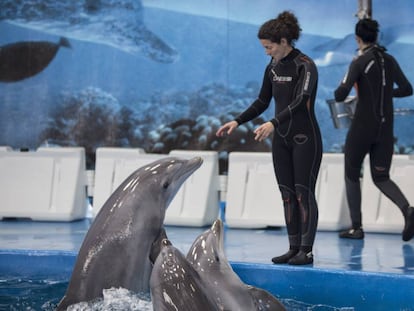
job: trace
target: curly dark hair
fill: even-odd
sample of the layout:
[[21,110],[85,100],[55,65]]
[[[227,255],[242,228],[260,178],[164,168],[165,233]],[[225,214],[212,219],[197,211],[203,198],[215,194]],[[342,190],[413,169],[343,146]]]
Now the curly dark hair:
[[302,30],[296,17],[292,12],[288,11],[283,11],[274,19],[269,20],[263,24],[260,28],[258,32],[258,38],[265,40],[270,40],[271,42],[280,43],[282,38],[285,38],[289,44],[293,46],[296,40],[298,40],[300,36]]

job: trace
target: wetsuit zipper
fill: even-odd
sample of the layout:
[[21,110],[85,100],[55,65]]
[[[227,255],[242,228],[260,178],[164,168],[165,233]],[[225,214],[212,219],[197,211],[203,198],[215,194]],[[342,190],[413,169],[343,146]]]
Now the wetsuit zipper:
[[384,92],[386,84],[385,73],[385,67],[383,55],[379,54],[381,62],[382,80],[381,89],[380,108],[380,114],[382,123],[386,122],[385,121],[384,112]]

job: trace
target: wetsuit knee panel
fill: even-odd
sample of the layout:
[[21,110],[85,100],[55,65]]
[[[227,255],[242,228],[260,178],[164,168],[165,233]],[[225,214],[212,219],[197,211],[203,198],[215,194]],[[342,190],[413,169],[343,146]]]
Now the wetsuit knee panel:
[[295,191],[297,200],[300,201],[304,199],[302,198],[307,198],[310,192],[309,188],[303,185],[298,184],[296,185],[295,186]]
[[371,167],[371,175],[374,182],[375,183],[380,183],[388,181],[390,178],[388,169],[384,167],[374,166],[375,167]]
[[283,202],[289,202],[293,201],[296,197],[295,191],[285,186],[281,185],[279,186]]

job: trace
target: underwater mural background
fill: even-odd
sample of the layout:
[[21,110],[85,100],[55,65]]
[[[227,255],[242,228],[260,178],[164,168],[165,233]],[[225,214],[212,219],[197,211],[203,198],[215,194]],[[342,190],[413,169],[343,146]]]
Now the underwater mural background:
[[[315,60],[319,73],[319,81],[316,110],[323,137],[324,152],[341,152],[347,129],[335,129],[326,100],[332,99],[334,90],[344,75],[355,53],[356,45],[353,33],[356,20],[357,0],[342,0],[340,5],[328,0],[289,1],[269,0],[250,1],[246,0],[99,0],[68,1],[56,0],[0,0],[0,143],[17,149],[24,148],[35,149],[40,146],[84,146],[87,153],[87,166],[94,167],[94,153],[97,147],[106,146],[138,147],[152,153],[167,153],[173,149],[198,149],[219,151],[223,162],[231,151],[270,151],[270,140],[260,143],[254,141],[252,132],[256,126],[274,114],[273,104],[262,117],[238,128],[237,133],[228,138],[215,138],[215,132],[222,123],[231,119],[247,107],[258,94],[265,67],[269,60],[256,36],[260,24],[284,10],[291,10],[297,15],[303,31],[296,46]],[[414,12],[414,1],[394,0],[391,9],[388,0],[373,0],[373,16],[381,25],[381,43],[396,57],[410,81],[414,84],[414,38],[412,17]],[[414,145],[413,117],[414,97],[394,100],[395,111],[395,153],[411,153]]]

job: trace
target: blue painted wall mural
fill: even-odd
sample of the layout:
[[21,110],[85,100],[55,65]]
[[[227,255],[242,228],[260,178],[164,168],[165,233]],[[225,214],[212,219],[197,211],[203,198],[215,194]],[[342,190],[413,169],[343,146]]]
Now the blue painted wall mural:
[[[0,144],[18,148],[34,149],[42,145],[80,145],[86,148],[89,166],[93,166],[95,148],[102,146],[142,147],[148,152],[167,153],[172,149],[200,149],[221,151],[223,160],[228,152],[234,150],[269,151],[270,141],[256,143],[251,132],[255,126],[273,115],[273,105],[261,119],[241,127],[231,138],[217,139],[214,134],[218,126],[244,110],[258,94],[264,69],[269,60],[256,37],[259,26],[283,10],[291,10],[298,16],[303,32],[296,46],[315,60],[320,74],[316,111],[321,127],[325,152],[341,152],[347,129],[335,129],[326,100],[333,97],[333,91],[343,77],[356,49],[353,32],[358,7],[357,0],[344,0],[334,4],[329,0],[290,1],[268,0],[84,0],[72,1],[50,0],[0,0]],[[414,83],[414,64],[411,59],[414,51],[414,36],[412,24],[414,2],[402,0],[389,1],[385,0],[373,0],[373,17],[381,23],[381,42],[397,59],[411,82]],[[396,117],[395,127],[396,153],[410,153],[414,145],[412,110],[414,106],[413,98],[395,99]],[[12,64],[8,55],[19,55],[19,62]]]

